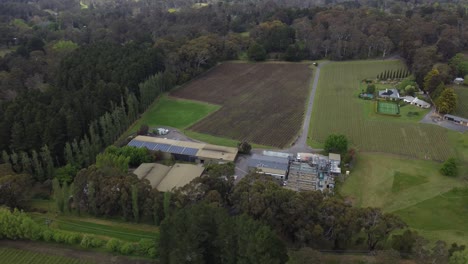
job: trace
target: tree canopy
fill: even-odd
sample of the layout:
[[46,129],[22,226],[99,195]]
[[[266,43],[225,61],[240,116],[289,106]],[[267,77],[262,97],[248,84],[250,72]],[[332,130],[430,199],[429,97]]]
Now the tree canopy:
[[348,148],[348,141],[346,137],[346,136],[338,134],[332,134],[327,137],[327,138],[325,142],[324,149],[325,152],[329,153],[334,152],[332,153],[344,154],[347,152]]

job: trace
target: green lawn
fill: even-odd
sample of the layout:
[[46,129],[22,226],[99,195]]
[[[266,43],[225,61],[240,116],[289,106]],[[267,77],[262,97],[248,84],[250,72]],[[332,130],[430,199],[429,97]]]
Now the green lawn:
[[[77,232],[83,234],[91,234],[108,238],[115,238],[131,242],[136,242],[143,238],[148,239],[153,239],[157,237],[159,233],[158,227],[144,224],[135,224],[124,222],[106,220],[94,218],[78,217],[68,215],[63,216],[51,217],[53,221],[51,227],[66,231]],[[31,217],[37,222],[41,224],[45,224],[46,216],[41,214],[31,214]]]
[[456,189],[443,193],[437,195],[431,198],[404,209],[394,212],[398,215],[413,228],[417,230],[431,239],[438,239],[442,238],[450,243],[455,242],[468,244],[468,187],[463,189]]
[[[189,137],[197,140],[211,144],[224,146],[233,147],[237,147],[239,141],[231,139],[218,137],[206,134],[204,134],[196,132],[189,130],[183,130],[184,134]],[[252,143],[253,144],[251,144],[253,148],[274,149],[274,148],[270,146],[266,146]]]
[[373,78],[382,71],[403,68],[402,62],[395,60],[387,61],[363,61],[333,62],[322,67],[310,123],[309,138],[308,143],[314,147],[321,147],[327,136],[332,133],[340,133],[347,136],[352,146],[362,151],[382,152],[424,159],[431,159],[441,161],[455,155],[448,136],[448,130],[434,125],[417,123],[428,110],[419,109],[414,106],[408,105],[401,107],[401,117],[379,115],[374,112],[373,102],[360,99],[356,95],[361,91],[360,84],[363,78]]
[[35,263],[62,264],[88,264],[93,263],[88,261],[84,261],[77,258],[66,257],[39,253],[23,250],[7,248],[0,248],[0,263],[29,264]]
[[453,114],[461,117],[468,118],[468,87],[466,86],[453,86],[454,89],[458,97],[458,104],[456,109]]
[[397,193],[409,188],[422,184],[427,183],[428,181],[427,176],[419,175],[413,175],[406,173],[404,173],[397,171],[394,172],[394,177],[392,187],[392,191],[393,193]]
[[153,103],[150,107],[141,117],[138,121],[130,130],[131,133],[137,131],[142,124],[146,124],[150,127],[162,126],[166,126],[183,129],[195,123],[220,108],[220,106],[211,104],[187,100],[171,98],[173,97],[162,96]]
[[[410,227],[417,229],[422,233],[429,234],[428,238],[438,238],[450,241],[462,241],[468,227],[460,228],[462,222],[468,222],[466,202],[463,206],[462,201],[447,207],[447,201],[441,200],[437,202],[441,194],[449,192],[454,188],[463,185],[461,179],[443,176],[439,173],[440,163],[424,160],[415,160],[388,154],[359,153],[355,167],[344,183],[340,190],[341,194],[351,200],[356,206],[365,207],[379,207],[388,212],[393,212],[403,217]],[[466,213],[434,214],[433,218],[429,217],[433,212],[438,211],[444,212],[445,210]],[[412,218],[411,213],[418,217],[428,217],[423,222]],[[430,221],[435,221],[437,226],[442,229],[434,229]],[[438,224],[439,216],[448,218]]]

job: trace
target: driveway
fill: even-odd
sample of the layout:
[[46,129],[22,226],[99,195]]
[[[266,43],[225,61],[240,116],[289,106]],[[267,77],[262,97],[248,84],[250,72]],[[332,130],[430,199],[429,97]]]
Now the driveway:
[[422,123],[437,125],[454,131],[455,131],[463,133],[468,131],[468,127],[457,124],[451,121],[445,120],[438,114],[436,113],[435,108],[431,108],[433,109],[419,122]]
[[311,92],[309,96],[306,115],[305,116],[301,133],[298,138],[292,146],[288,149],[282,150],[285,152],[295,153],[300,152],[315,152],[322,151],[319,149],[313,149],[307,145],[307,140],[309,132],[310,121],[312,113],[314,101],[321,69],[325,65],[330,62],[322,62],[316,68]]

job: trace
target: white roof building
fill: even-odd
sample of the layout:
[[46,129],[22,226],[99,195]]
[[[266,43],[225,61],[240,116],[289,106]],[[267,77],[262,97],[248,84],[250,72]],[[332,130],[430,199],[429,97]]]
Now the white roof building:
[[402,97],[403,101],[422,108],[430,108],[431,105],[428,103],[418,98],[417,98],[410,96],[404,96],[406,97]]

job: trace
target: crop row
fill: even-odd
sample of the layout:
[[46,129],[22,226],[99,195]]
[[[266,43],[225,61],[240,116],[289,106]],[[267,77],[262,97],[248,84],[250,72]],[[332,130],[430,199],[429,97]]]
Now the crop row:
[[38,253],[27,251],[14,249],[2,248],[0,250],[0,259],[2,263],[13,263],[17,264],[36,263],[59,264],[81,264],[90,263],[81,260],[59,256],[42,254],[43,253]]

